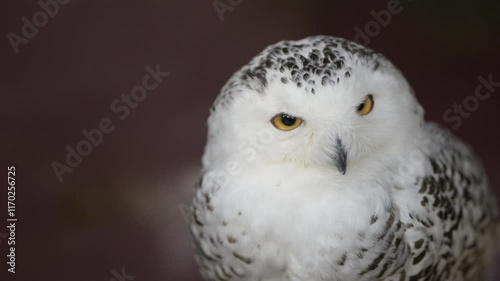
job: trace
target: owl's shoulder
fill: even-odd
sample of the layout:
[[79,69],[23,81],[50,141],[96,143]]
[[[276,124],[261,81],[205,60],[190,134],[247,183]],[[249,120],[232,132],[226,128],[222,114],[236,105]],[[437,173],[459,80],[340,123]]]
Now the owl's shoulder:
[[[498,220],[498,210],[494,194],[490,188],[486,174],[480,160],[468,146],[450,132],[434,124],[428,124],[425,128],[425,137],[421,138],[420,149],[425,155],[425,161],[428,168],[424,175],[416,177],[414,185],[411,189],[411,200],[407,193],[399,203],[400,207],[405,210],[403,220],[407,224],[406,235],[406,240],[412,252],[412,260],[405,270],[406,277],[412,276],[417,280],[441,272],[444,281],[460,278],[467,280],[476,276],[481,269],[481,264],[476,260],[483,260],[489,251],[494,248],[493,238]],[[406,208],[407,203],[412,207]]]

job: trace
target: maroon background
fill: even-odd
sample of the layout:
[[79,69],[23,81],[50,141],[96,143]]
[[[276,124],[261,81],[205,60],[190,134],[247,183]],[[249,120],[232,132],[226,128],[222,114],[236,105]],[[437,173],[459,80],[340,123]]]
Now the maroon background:
[[[285,39],[297,39],[314,34],[327,34],[353,39],[356,25],[362,29],[374,18],[369,11],[385,9],[389,1],[267,1],[245,0],[220,21],[211,1],[73,1],[61,6],[58,14],[15,54],[6,36],[1,41],[1,113],[6,131],[0,141],[2,149],[2,165],[15,164],[17,168],[17,280],[109,281],[113,276],[110,270],[125,267],[128,274],[136,276],[135,280],[200,280],[191,252],[187,227],[180,210],[187,206],[206,136],[205,122],[209,107],[227,78],[267,45]],[[370,41],[369,46],[385,54],[402,70],[414,88],[430,119],[449,127],[442,117],[445,111],[474,93],[478,76],[493,75],[493,80],[500,81],[499,61],[500,37],[500,3],[447,1],[407,1],[400,1],[404,9]],[[484,161],[494,187],[499,190],[500,176],[498,169],[498,128],[499,88],[454,132],[473,146]],[[81,130],[98,128],[99,119],[109,117],[117,127],[88,157],[59,183],[50,165],[54,161],[64,162],[66,144],[75,147],[83,138]],[[172,74],[121,122],[110,110],[111,102],[141,83],[147,65],[157,65]],[[10,1],[2,6],[3,33],[21,33],[23,15],[30,19],[40,8],[36,1]],[[0,244],[0,280],[11,280],[11,274],[4,279],[7,244],[3,239]],[[6,211],[0,211],[0,221],[5,221]],[[6,191],[1,193],[0,202],[5,202]]]

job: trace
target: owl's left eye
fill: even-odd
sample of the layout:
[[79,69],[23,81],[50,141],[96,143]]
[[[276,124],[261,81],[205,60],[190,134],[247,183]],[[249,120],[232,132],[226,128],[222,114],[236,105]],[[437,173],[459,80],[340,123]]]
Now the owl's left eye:
[[367,95],[362,103],[358,105],[357,110],[360,115],[365,115],[371,112],[373,108],[374,104],[373,96],[370,94],[368,95]]
[[301,124],[303,120],[301,118],[289,115],[284,113],[281,113],[276,115],[271,119],[271,123],[278,129],[284,131],[288,131],[292,130],[296,128]]

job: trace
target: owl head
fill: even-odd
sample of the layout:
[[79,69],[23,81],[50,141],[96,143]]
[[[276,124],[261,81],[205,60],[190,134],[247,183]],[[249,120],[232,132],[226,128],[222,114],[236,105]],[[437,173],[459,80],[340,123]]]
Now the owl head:
[[206,169],[235,160],[240,166],[257,166],[287,163],[312,168],[330,169],[340,175],[348,175],[352,170],[361,169],[368,164],[394,156],[400,147],[412,142],[422,125],[424,114],[409,85],[398,69],[380,54],[348,40],[325,36],[315,36],[296,41],[283,41],[268,47],[233,75],[224,87],[214,103],[208,122],[208,140],[203,161]]

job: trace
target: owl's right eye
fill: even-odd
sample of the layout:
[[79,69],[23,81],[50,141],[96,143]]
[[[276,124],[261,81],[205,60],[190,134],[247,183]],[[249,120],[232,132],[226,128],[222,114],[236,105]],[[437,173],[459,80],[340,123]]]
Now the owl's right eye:
[[300,126],[303,120],[301,118],[289,115],[284,113],[281,113],[276,115],[271,119],[271,123],[278,129],[284,131],[290,131]]

